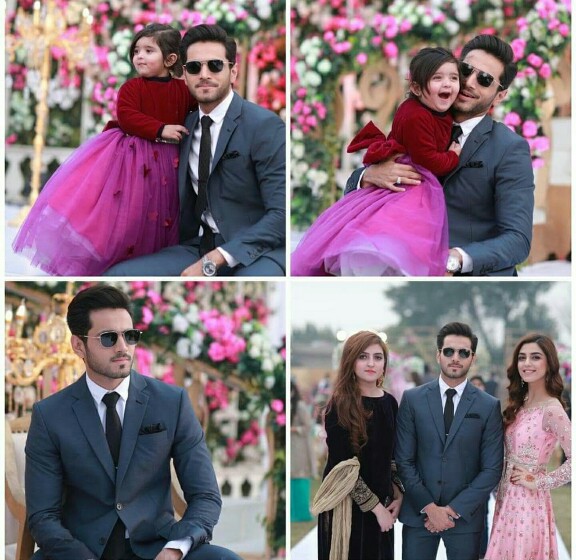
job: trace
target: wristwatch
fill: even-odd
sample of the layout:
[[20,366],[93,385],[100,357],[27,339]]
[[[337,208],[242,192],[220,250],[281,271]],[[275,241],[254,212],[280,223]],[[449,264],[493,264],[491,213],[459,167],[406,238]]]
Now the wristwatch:
[[211,277],[216,275],[217,269],[216,263],[211,260],[206,256],[203,256],[202,261],[202,271],[203,275],[207,277]]
[[446,266],[446,269],[448,272],[455,273],[461,270],[461,264],[459,259],[455,256],[451,254],[448,258]]

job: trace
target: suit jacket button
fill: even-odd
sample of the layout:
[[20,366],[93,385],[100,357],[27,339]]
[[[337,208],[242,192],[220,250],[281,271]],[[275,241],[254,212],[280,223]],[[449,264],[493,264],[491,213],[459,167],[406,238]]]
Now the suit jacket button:
[[123,504],[121,503],[117,503],[116,505],[116,509],[118,510],[122,510],[123,508]]

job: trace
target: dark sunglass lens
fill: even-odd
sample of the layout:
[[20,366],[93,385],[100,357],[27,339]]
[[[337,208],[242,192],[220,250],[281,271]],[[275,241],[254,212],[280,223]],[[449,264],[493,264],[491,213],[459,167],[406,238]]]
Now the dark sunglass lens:
[[491,75],[484,72],[478,72],[477,79],[478,83],[483,87],[488,87],[493,83],[494,79]]
[[133,329],[134,330],[129,330],[125,331],[124,335],[126,343],[132,345],[133,345],[137,344],[140,338],[140,331]]
[[221,72],[224,66],[224,62],[221,60],[209,60],[207,63],[209,70],[214,73],[218,73]]
[[444,348],[442,351],[445,357],[451,357],[453,356],[455,351],[454,350],[453,348]]
[[105,332],[100,335],[100,338],[102,346],[108,348],[113,347],[116,343],[118,339],[118,334],[115,332]]
[[460,358],[465,359],[469,358],[471,351],[469,350],[463,349],[461,349],[460,348],[459,353]]
[[461,73],[466,77],[467,77],[471,75],[473,71],[473,67],[466,63],[462,63],[460,67]]
[[185,68],[186,66],[186,71],[191,74],[196,74],[200,73],[201,69],[201,63],[197,61],[191,61],[186,63]]

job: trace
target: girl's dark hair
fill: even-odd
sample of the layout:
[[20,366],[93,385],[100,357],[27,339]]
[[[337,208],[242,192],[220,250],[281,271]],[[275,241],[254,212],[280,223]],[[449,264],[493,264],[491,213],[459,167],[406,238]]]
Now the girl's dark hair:
[[90,312],[105,309],[124,309],[132,316],[132,308],[131,301],[128,296],[117,288],[109,285],[102,284],[86,288],[87,289],[81,291],[73,298],[68,307],[67,314],[67,323],[72,335],[86,336],[91,327]]
[[353,451],[358,454],[367,441],[367,421],[372,414],[363,408],[361,391],[358,385],[354,368],[357,359],[369,346],[376,344],[381,347],[384,355],[384,375],[379,381],[380,386],[383,381],[388,361],[388,351],[387,347],[379,335],[370,331],[361,331],[348,338],[344,345],[339,367],[338,375],[333,393],[325,409],[329,411],[332,406],[336,407],[339,422],[347,431],[350,435],[350,441]]
[[512,424],[516,418],[518,412],[523,403],[528,391],[528,383],[522,385],[522,381],[518,368],[518,357],[522,347],[526,344],[533,343],[537,344],[542,351],[546,358],[547,364],[547,370],[545,376],[545,387],[546,391],[551,397],[556,398],[564,405],[562,398],[563,384],[561,375],[557,350],[552,340],[548,337],[541,334],[535,333],[524,336],[518,343],[514,350],[512,361],[507,370],[507,376],[509,381],[508,390],[508,402],[503,414],[505,428]]
[[410,63],[409,71],[410,75],[410,82],[419,85],[421,89],[427,92],[429,91],[428,84],[434,74],[443,64],[451,62],[459,69],[458,61],[451,51],[440,47],[427,47],[420,50],[413,58]]
[[471,50],[482,50],[498,59],[503,64],[504,68],[502,73],[498,78],[503,90],[507,89],[516,76],[517,72],[517,66],[514,60],[514,54],[510,45],[498,37],[491,35],[483,34],[475,37],[466,43],[463,48],[461,54],[462,61]]
[[200,24],[191,28],[183,35],[180,47],[180,55],[182,63],[186,63],[187,53],[189,46],[197,42],[214,42],[222,44],[225,48],[226,59],[230,62],[236,64],[237,46],[235,40],[231,37],[227,35],[226,31],[221,27],[217,25]]
[[178,57],[181,39],[180,32],[168,25],[156,23],[151,23],[138,32],[133,39],[130,48],[130,60],[133,60],[136,45],[139,40],[144,37],[152,37],[156,42],[162,53],[164,60],[171,54],[177,54],[176,62],[168,70],[177,77],[183,76],[183,66],[179,56]]

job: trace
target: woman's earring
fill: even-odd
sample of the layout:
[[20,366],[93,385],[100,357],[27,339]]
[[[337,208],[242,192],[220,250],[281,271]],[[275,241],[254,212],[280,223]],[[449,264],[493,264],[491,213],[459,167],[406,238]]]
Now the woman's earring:
[[525,385],[525,383],[523,379],[521,382],[522,389]]

